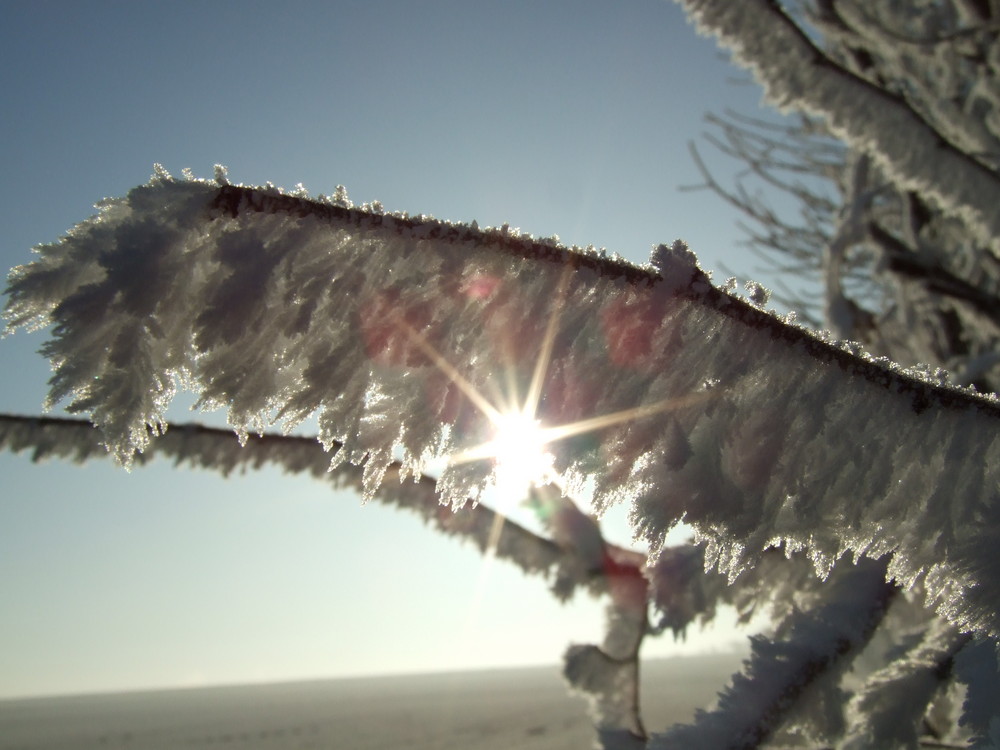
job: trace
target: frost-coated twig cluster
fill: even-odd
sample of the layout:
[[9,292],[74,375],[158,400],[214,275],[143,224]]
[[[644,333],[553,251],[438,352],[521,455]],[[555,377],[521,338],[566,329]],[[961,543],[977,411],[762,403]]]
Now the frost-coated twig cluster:
[[[1000,8],[993,0],[951,0],[943,2],[832,0],[744,3],[684,0],[704,30],[718,35],[756,74],[772,101],[798,116],[780,122],[732,113],[711,119],[711,144],[747,167],[735,188],[724,187],[699,158],[706,184],[750,219],[749,242],[783,278],[780,285],[793,309],[805,309],[806,318],[899,363],[951,370],[953,382],[972,384],[985,393],[1000,390],[1000,269],[993,197],[1000,184]],[[976,747],[1000,747],[996,714],[994,643],[968,646],[968,634],[913,607],[913,590],[898,598],[875,638],[896,643],[885,666],[874,670],[866,685],[852,687],[841,703],[850,719],[836,747],[914,747],[921,741],[936,747],[965,747],[962,735],[977,737]],[[974,672],[987,682],[969,681],[959,732],[954,679],[981,659]],[[774,194],[792,199],[792,209],[775,210]],[[808,291],[790,288],[795,281],[809,283]],[[925,696],[940,696],[928,711]]]
[[[364,492],[374,494],[399,450],[402,476],[419,474],[426,462],[458,453],[489,440],[489,415],[455,384],[463,381],[480,393],[496,392],[505,369],[516,379],[538,358],[554,288],[571,268],[537,416],[552,427],[622,413],[632,417],[553,444],[554,468],[566,488],[593,486],[597,508],[628,499],[636,532],[657,551],[667,530],[683,517],[706,540],[710,564],[734,578],[775,543],[807,551],[822,576],[845,551],[877,558],[893,553],[889,574],[906,586],[924,578],[931,600],[955,622],[988,635],[1000,634],[1000,615],[990,603],[1000,591],[988,547],[1000,532],[992,517],[1000,448],[991,440],[1000,405],[823,341],[713,287],[683,245],[662,249],[646,269],[497,231],[383,214],[266,190],[158,176],[51,246],[39,247],[40,259],[11,273],[9,313],[13,325],[55,323],[45,350],[55,363],[51,400],[69,397],[71,411],[89,412],[113,454],[126,464],[161,431],[164,409],[178,384],[197,391],[206,405],[227,407],[232,426],[244,436],[278,420],[288,426],[317,412],[324,446],[336,446],[332,462],[364,465]],[[449,465],[436,484],[442,501],[457,507],[482,496],[493,466],[482,461]]]
[[[628,501],[636,534],[651,544],[653,583],[665,532],[683,518],[704,542],[704,566],[753,586],[752,570],[775,544],[806,553],[816,574],[824,579],[844,553],[884,560],[847,573],[867,583],[835,586],[807,612],[785,618],[786,634],[758,645],[746,676],[692,732],[707,737],[728,726],[752,745],[774,733],[844,657],[861,652],[886,609],[885,578],[926,591],[926,600],[961,628],[992,637],[1000,631],[1000,589],[991,552],[999,534],[995,497],[999,448],[991,438],[1000,410],[997,403],[864,356],[854,345],[829,343],[762,310],[766,295],[757,287],[745,301],[714,288],[683,243],[660,248],[645,269],[502,229],[482,229],[350,206],[344,194],[318,201],[280,191],[172,178],[161,170],[150,183],[104,205],[101,213],[10,275],[8,314],[13,326],[55,324],[45,350],[55,365],[51,400],[70,398],[69,410],[88,413],[112,455],[124,463],[179,432],[164,430],[163,411],[178,386],[193,389],[207,406],[224,406],[242,442],[276,421],[289,427],[316,412],[331,467],[353,466],[365,496],[375,496],[389,482],[417,478],[428,462],[464,453],[490,439],[491,412],[504,402],[484,396],[527,381],[543,351],[547,359],[535,416],[554,431],[552,472],[571,495],[591,486],[596,507]],[[612,602],[605,644],[570,651],[566,668],[571,682],[594,694],[599,729],[607,747],[643,741],[635,691],[638,647],[647,629],[647,580],[628,571],[609,586]],[[456,508],[478,498],[493,478],[490,461],[452,462],[433,484],[437,499]],[[560,545],[523,541],[529,569],[549,569]],[[671,747],[672,735],[652,735],[650,747]],[[765,675],[776,675],[770,699],[760,685]],[[607,574],[608,556],[602,545],[597,565]],[[763,701],[750,712],[744,693]],[[665,623],[679,615],[665,604]],[[323,464],[314,451],[310,471]],[[629,559],[611,561],[637,571]]]
[[[770,101],[781,107],[824,117],[832,131],[847,142],[862,145],[901,188],[921,194],[947,213],[963,219],[976,240],[1000,248],[1000,219],[994,207],[1000,202],[1000,188],[994,164],[983,163],[978,149],[954,137],[962,128],[944,129],[934,116],[913,103],[908,95],[862,77],[830,57],[810,39],[809,32],[797,25],[777,0],[751,0],[735,3],[724,0],[679,0],[702,30],[717,35],[734,53],[738,61],[754,71],[755,76],[766,88]],[[815,4],[829,17],[845,14],[846,27],[877,29],[877,19],[868,17],[872,4],[826,0]],[[876,4],[876,12],[906,12],[931,26],[934,19],[933,5],[942,5],[946,14],[954,7],[978,3],[920,3],[920,13],[914,14],[912,2],[885,2]],[[993,103],[997,99],[996,87],[985,87],[976,94]],[[985,63],[997,64],[995,57]]]
[[[955,380],[991,392],[999,389],[997,345],[1000,339],[1000,262],[995,248],[996,232],[984,237],[977,226],[942,208],[933,194],[898,179],[896,166],[886,166],[886,153],[869,139],[885,109],[860,107],[860,100],[837,88],[820,106],[801,106],[796,117],[778,122],[734,113],[711,117],[710,145],[743,163],[748,178],[729,189],[703,168],[707,184],[750,219],[749,242],[783,278],[783,288],[802,280],[821,289],[787,290],[785,300],[806,318],[899,363],[923,363],[948,369]],[[908,108],[940,142],[940,148],[919,148],[907,127],[890,130],[887,137],[904,145],[941,186],[953,175],[936,160],[941,152],[964,153],[985,179],[1000,186],[1000,25],[996,3],[958,1],[920,4],[898,0],[871,3],[864,0],[806,3],[797,0],[784,4],[789,12],[781,16],[783,25],[796,24],[822,49],[822,65],[805,56],[797,67],[801,76],[828,76],[833,68],[868,90],[874,87]],[[841,108],[840,118],[857,123],[862,133],[839,141],[825,118],[802,113]],[[795,97],[780,80],[771,84],[775,96]],[[776,210],[775,196],[792,199],[792,209]],[[765,15],[755,34],[776,26]],[[821,90],[810,86],[801,96],[818,97]]]

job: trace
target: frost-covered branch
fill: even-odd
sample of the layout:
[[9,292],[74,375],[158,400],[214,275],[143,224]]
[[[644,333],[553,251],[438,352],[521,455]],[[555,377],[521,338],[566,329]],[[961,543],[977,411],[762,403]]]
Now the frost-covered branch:
[[[435,478],[425,475],[400,480],[402,465],[395,461],[388,469],[385,480],[373,497],[378,502],[412,512],[437,531],[472,542],[479,551],[516,564],[524,573],[552,578],[552,591],[561,601],[569,598],[581,584],[595,594],[609,591],[605,567],[593,563],[590,552],[575,542],[580,535],[563,522],[549,525],[563,531],[554,539],[543,538],[480,503],[457,512],[439,504]],[[156,458],[174,461],[174,465],[209,470],[225,476],[273,465],[290,474],[302,474],[327,483],[336,489],[362,490],[363,471],[347,462],[330,471],[328,454],[315,438],[268,433],[250,436],[242,445],[232,431],[195,424],[171,424],[146,452],[135,457],[135,463],[142,465]],[[60,459],[80,463],[92,460],[106,460],[109,456],[97,430],[86,420],[0,414],[0,450],[29,454],[33,461]],[[627,552],[606,544],[609,554],[623,555]],[[596,529],[601,545],[605,544]]]
[[[774,639],[759,636],[752,639],[752,653],[741,674],[735,675],[732,683],[720,696],[718,707],[710,711],[698,713],[694,724],[674,727],[663,734],[653,736],[649,744],[650,750],[684,749],[689,750],[750,750],[759,746],[780,727],[808,691],[838,691],[839,675],[850,663],[849,657],[862,649],[882,619],[896,590],[885,582],[885,564],[875,561],[865,561],[857,566],[839,568],[824,591],[824,597],[813,610],[792,612],[781,626],[782,633]],[[837,720],[826,715],[819,720],[819,733],[836,736]],[[816,700],[820,707],[836,705],[839,700]]]
[[604,750],[622,750],[643,748],[647,736],[640,711],[639,654],[644,637],[650,632],[648,617],[649,587],[645,567],[645,555],[608,545],[600,538],[596,520],[580,512],[575,505],[549,487],[536,493],[536,499],[548,510],[540,515],[556,540],[569,535],[573,540],[570,546],[585,558],[589,547],[593,566],[600,570],[610,600],[606,609],[605,632],[602,644],[573,644],[564,654],[563,675],[571,690],[584,696],[588,701],[599,745]]
[[644,638],[649,632],[647,613],[648,583],[641,573],[628,565],[617,566],[613,561],[607,569],[614,572],[608,577],[610,599],[606,614],[605,636],[601,644],[571,645],[564,655],[563,674],[571,689],[584,695],[590,703],[590,711],[597,731],[599,747],[603,750],[641,750],[648,738],[640,712],[639,653]]
[[998,39],[997,8],[981,4],[975,13],[967,13],[961,2],[944,2],[924,7],[916,14],[911,3],[892,1],[874,5],[856,0],[821,0],[808,16],[829,48],[849,52],[842,59],[854,72],[901,98],[957,149],[994,169],[1000,165],[1000,146],[995,119],[988,113],[1000,103],[996,79],[998,61],[990,51]]
[[845,750],[864,750],[868,748],[916,747],[929,705],[951,676],[954,658],[969,640],[968,636],[962,635],[953,627],[941,621],[933,621],[916,644],[870,677],[848,705],[849,724],[841,747]]
[[777,0],[749,0],[743,3],[726,0],[678,0],[703,31],[717,35],[722,43],[733,50],[739,62],[751,68],[774,104],[825,116],[833,133],[870,154],[882,170],[903,188],[921,193],[949,213],[960,217],[976,230],[978,240],[1000,250],[1000,217],[994,207],[1000,203],[1000,176],[952,142],[901,97],[856,75],[822,52],[782,9]]
[[[941,197],[959,174],[941,161],[942,152],[996,178],[1000,159],[1000,47],[997,43],[1000,6],[992,0],[950,0],[916,5],[905,0],[796,0],[739,4],[695,1],[685,5],[699,8],[717,25],[724,14],[757,14],[756,18],[730,24],[721,36],[726,44],[743,50],[762,82],[799,116],[776,123],[734,114],[708,119],[714,131],[706,138],[717,151],[742,163],[735,188],[723,187],[704,167],[705,184],[750,220],[749,245],[766,259],[771,270],[825,291],[825,325],[900,363],[924,362],[929,375],[938,366],[952,371],[952,382],[973,383],[981,392],[997,391],[1000,293],[996,232]],[[860,686],[852,701],[837,747],[964,747],[962,732],[975,734],[977,747],[1000,747],[1000,721],[996,717],[998,682],[993,638],[978,646],[975,658],[989,665],[970,670],[969,646],[955,654],[969,637],[953,625],[919,611],[925,592],[920,584],[905,589],[861,661],[864,667],[849,676],[844,687]],[[675,595],[680,604],[699,595],[723,602],[728,594],[716,594],[712,578],[694,578],[689,590]],[[959,730],[954,679],[967,682],[969,698]],[[921,147],[899,162],[900,152],[931,141],[938,133],[942,148]],[[779,212],[770,209],[775,192],[793,203]],[[912,168],[923,169],[923,183],[900,178]],[[993,500],[984,503],[981,519],[994,524]],[[782,582],[782,575],[762,568],[755,569],[767,581]],[[826,705],[839,711],[847,699],[833,696]],[[792,293],[792,299],[816,306],[805,294]],[[985,602],[985,594],[972,588],[968,595]],[[782,746],[789,736],[771,740]],[[871,105],[882,98],[889,106]]]
[[[780,152],[769,147],[776,125],[730,114],[727,119],[709,118],[719,133],[709,141],[748,167],[744,171],[753,182],[741,177],[735,189],[725,188],[704,168],[705,184],[746,216],[755,225],[747,230],[750,247],[766,261],[770,271],[825,290],[825,326],[843,337],[863,342],[870,350],[907,364],[921,362],[950,369],[961,383],[972,383],[986,393],[997,388],[992,371],[1000,329],[996,312],[1000,291],[1000,269],[992,251],[971,241],[962,224],[935,211],[916,194],[899,190],[858,150],[841,151],[839,167],[834,151],[818,165],[808,153],[813,147],[820,148],[831,139],[818,122],[803,117],[782,126],[783,142]],[[763,176],[775,171],[801,175],[802,188],[783,191],[800,208],[798,220],[792,211],[772,212],[757,188],[776,184]],[[789,292],[781,301],[799,313],[818,307],[818,293]]]
[[[275,190],[173,179],[161,174],[51,246],[40,247],[38,260],[11,273],[8,314],[13,326],[53,324],[53,337],[44,348],[55,364],[51,400],[70,397],[69,409],[89,413],[116,457],[127,462],[162,430],[163,410],[178,386],[197,391],[204,405],[227,408],[230,422],[243,437],[278,421],[288,426],[315,412],[323,445],[337,449],[331,462],[362,465],[362,490],[372,496],[400,454],[399,474],[414,477],[428,461],[484,453],[505,403],[534,394],[534,415],[544,426],[557,480],[574,495],[592,489],[596,507],[628,499],[634,529],[656,549],[681,517],[693,525],[706,545],[707,561],[733,578],[775,544],[806,550],[821,576],[845,550],[877,558],[892,554],[889,573],[905,586],[924,578],[929,596],[952,622],[990,635],[1000,634],[1000,580],[991,551],[1000,537],[1000,445],[995,440],[998,403],[942,384],[933,375],[907,371],[802,330],[759,308],[767,293],[755,286],[748,301],[714,288],[683,243],[657,249],[648,268],[518,235],[508,228],[486,229],[351,207],[343,195],[320,201]],[[442,500],[458,506],[477,498],[494,477],[490,460],[455,460],[440,475],[435,488]]]

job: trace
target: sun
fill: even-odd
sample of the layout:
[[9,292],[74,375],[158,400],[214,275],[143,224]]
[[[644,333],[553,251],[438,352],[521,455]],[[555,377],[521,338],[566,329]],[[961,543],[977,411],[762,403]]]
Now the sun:
[[501,497],[510,500],[523,499],[531,487],[545,485],[551,480],[554,457],[547,447],[547,435],[539,420],[526,411],[516,411],[508,413],[499,413],[493,418],[494,438],[484,446],[483,453],[494,460],[494,483]]
[[571,268],[568,264],[563,270],[527,391],[523,398],[517,397],[516,389],[493,402],[459,372],[429,341],[400,316],[395,317],[396,323],[419,349],[453,382],[492,425],[492,438],[483,444],[460,451],[448,457],[448,464],[458,464],[474,461],[490,460],[494,463],[493,481],[502,505],[509,507],[525,499],[530,489],[552,483],[559,485],[559,478],[554,468],[555,458],[548,445],[573,436],[692,406],[716,396],[712,391],[695,392],[686,396],[674,397],[555,426],[544,426],[536,416],[542,397],[543,385],[552,355],[561,310],[566,299]]

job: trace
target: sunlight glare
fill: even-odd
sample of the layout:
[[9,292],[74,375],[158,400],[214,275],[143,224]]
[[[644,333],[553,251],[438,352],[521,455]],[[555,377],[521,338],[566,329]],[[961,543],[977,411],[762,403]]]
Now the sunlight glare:
[[523,412],[500,413],[494,420],[495,435],[486,452],[495,459],[494,481],[502,501],[513,503],[522,500],[532,486],[546,483],[551,473],[554,456],[547,450],[545,430],[531,414]]
[[552,483],[563,486],[554,469],[554,456],[547,445],[570,437],[694,406],[717,397],[719,392],[712,388],[545,428],[536,417],[554,348],[562,310],[566,300],[573,267],[567,264],[562,271],[525,398],[521,401],[512,368],[508,370],[508,392],[491,399],[481,392],[418,331],[399,315],[395,317],[396,324],[405,331],[409,338],[491,423],[494,431],[492,440],[451,454],[447,459],[449,464],[459,464],[471,461],[492,460],[494,464],[493,483],[500,515],[491,536],[491,549],[502,530],[502,516],[527,497],[530,489]]

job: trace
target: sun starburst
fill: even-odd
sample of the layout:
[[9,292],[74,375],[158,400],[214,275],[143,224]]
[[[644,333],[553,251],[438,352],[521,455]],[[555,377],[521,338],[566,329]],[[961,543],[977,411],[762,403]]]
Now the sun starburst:
[[537,416],[572,269],[566,265],[561,276],[535,362],[529,386],[523,400],[518,395],[514,375],[507,371],[507,392],[492,400],[478,389],[419,332],[400,318],[397,323],[403,327],[411,340],[470,401],[490,421],[493,436],[484,443],[459,451],[448,457],[448,463],[454,465],[473,461],[490,460],[494,463],[493,483],[498,492],[501,506],[508,508],[525,498],[530,488],[558,482],[550,444],[578,435],[694,405],[712,397],[712,392],[702,391],[680,398],[672,398],[557,425],[544,425]]

